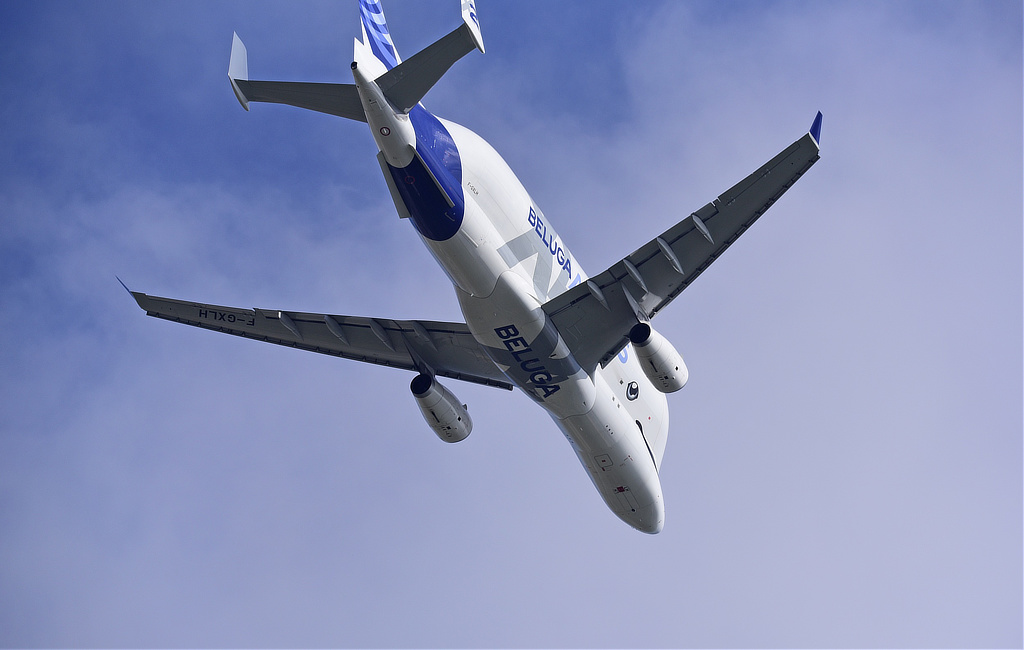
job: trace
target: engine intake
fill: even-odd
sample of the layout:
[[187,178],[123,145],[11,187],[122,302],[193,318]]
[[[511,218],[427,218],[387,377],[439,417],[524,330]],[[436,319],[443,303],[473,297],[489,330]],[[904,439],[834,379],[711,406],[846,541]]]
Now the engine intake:
[[675,392],[684,387],[688,379],[688,372],[682,357],[667,339],[652,329],[648,323],[639,323],[630,330],[629,339],[633,345],[643,371],[647,377],[659,391],[666,393]]
[[464,440],[472,432],[472,421],[468,413],[466,405],[460,404],[458,399],[446,388],[429,375],[419,374],[411,381],[410,388],[421,412],[428,425],[442,441],[452,443]]

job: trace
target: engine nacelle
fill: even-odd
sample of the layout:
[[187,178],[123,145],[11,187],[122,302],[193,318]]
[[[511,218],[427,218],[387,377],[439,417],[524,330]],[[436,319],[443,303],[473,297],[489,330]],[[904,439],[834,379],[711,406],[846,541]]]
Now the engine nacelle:
[[631,329],[629,337],[644,373],[657,389],[664,393],[674,392],[682,388],[688,380],[688,371],[681,356],[667,339],[655,331],[646,323],[639,323]]
[[472,422],[465,405],[461,405],[458,400],[451,392],[428,375],[420,374],[412,380],[410,388],[427,423],[442,441],[453,443],[464,440],[472,432]]

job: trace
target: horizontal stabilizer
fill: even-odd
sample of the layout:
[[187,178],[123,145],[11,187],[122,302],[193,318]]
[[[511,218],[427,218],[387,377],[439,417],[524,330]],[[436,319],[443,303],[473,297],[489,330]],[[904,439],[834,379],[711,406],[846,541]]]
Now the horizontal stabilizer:
[[240,38],[234,33],[228,75],[234,93],[244,109],[248,111],[250,102],[259,102],[284,104],[359,121],[367,121],[356,88],[353,84],[309,83],[302,82],[248,81],[247,56],[246,49]]
[[[399,112],[408,113],[440,79],[454,63],[474,49],[484,50],[474,0],[462,0],[463,25],[407,60],[399,62],[385,24],[374,20],[383,21],[383,14],[379,10],[379,2],[362,5],[365,34],[367,19],[376,31],[371,30],[372,44],[379,48],[383,47],[390,55],[388,66],[397,63],[375,81],[387,99]],[[366,118],[355,84],[311,83],[249,80],[246,49],[238,34],[233,34],[228,76],[235,96],[246,111],[250,102],[279,103],[364,122]]]
[[345,84],[232,80],[233,86],[244,95],[246,101],[284,104],[359,121],[366,122],[364,111],[354,84]]
[[478,43],[479,27],[474,23],[464,22],[464,24],[447,35],[377,78],[376,82],[392,105],[401,112],[408,113],[450,68],[457,61],[476,48],[482,50],[482,43]]

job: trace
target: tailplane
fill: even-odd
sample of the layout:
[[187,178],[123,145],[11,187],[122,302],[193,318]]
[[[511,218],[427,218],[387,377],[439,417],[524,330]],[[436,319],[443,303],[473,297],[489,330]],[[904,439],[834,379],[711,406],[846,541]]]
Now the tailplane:
[[[474,0],[462,0],[462,25],[404,62],[398,54],[387,26],[380,0],[360,0],[360,13],[362,28],[362,41],[355,40],[354,61],[367,77],[373,79],[394,109],[401,113],[408,113],[456,61],[475,49],[485,51]],[[228,76],[235,95],[245,110],[249,110],[250,102],[282,103],[364,122],[368,120],[355,85],[266,81],[249,81],[248,76],[247,54],[243,42],[235,35],[233,39]]]
[[[462,25],[409,59],[403,62],[397,52],[387,26],[380,0],[359,0],[364,41],[355,43],[354,57],[358,65],[369,72],[393,107],[403,113],[408,113],[456,61],[475,49],[485,52],[474,0],[462,0]],[[371,72],[368,64],[377,69]]]
[[[402,62],[388,28],[382,5],[380,0],[360,0],[360,13],[362,28],[362,43],[370,48],[375,58],[388,70],[398,67]],[[462,0],[461,7],[464,29],[456,30],[462,32],[460,40],[472,45],[463,55],[475,48],[485,52],[477,13],[474,0]]]
[[250,110],[249,102],[261,102],[285,104],[359,121],[367,121],[354,84],[311,83],[268,81],[252,81],[248,80],[247,51],[239,36],[234,33],[228,74],[235,96],[246,111]]

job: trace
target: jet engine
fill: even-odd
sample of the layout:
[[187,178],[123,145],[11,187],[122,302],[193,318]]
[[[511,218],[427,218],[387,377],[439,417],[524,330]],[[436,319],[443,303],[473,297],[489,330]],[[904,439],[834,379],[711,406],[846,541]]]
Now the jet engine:
[[464,440],[472,432],[472,422],[465,405],[460,405],[459,401],[451,392],[428,375],[419,374],[412,380],[410,388],[427,423],[442,441],[452,443]]
[[634,326],[629,333],[629,337],[644,373],[659,391],[666,393],[674,392],[682,388],[688,380],[688,371],[681,356],[667,339],[652,329],[650,325],[642,322]]

